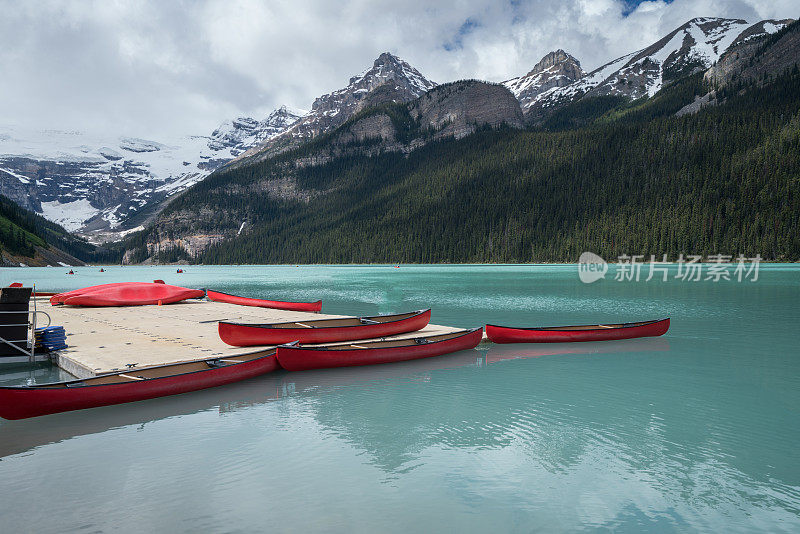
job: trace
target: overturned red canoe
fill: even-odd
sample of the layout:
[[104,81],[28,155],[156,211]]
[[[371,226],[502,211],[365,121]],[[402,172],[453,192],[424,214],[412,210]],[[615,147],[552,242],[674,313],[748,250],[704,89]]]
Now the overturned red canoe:
[[495,343],[536,343],[561,342],[597,341],[625,339],[663,335],[670,327],[670,318],[666,319],[616,324],[590,325],[535,328],[515,328],[492,325],[486,325],[487,337]]
[[0,387],[0,417],[7,419],[20,419],[74,410],[125,403],[199,390],[236,382],[273,371],[278,368],[275,348],[246,355],[239,355],[138,369],[133,369],[86,379],[31,386]]
[[266,324],[245,324],[220,321],[218,328],[220,338],[227,344],[236,346],[277,345],[293,341],[304,343],[324,343],[375,338],[415,331],[424,328],[430,320],[431,309],[402,314],[315,320]]
[[343,345],[322,347],[280,346],[277,350],[278,363],[285,369],[291,371],[300,371],[313,369],[381,364],[431,357],[474,348],[481,342],[483,328],[474,328],[439,335],[418,337],[396,340],[352,343]]
[[129,283],[112,284],[77,290],[54,296],[51,301],[61,302],[66,305],[99,307],[106,306],[132,306],[162,304],[168,304],[194,298],[204,298],[205,290],[192,289],[164,284],[131,282]]
[[292,302],[267,300],[243,297],[209,290],[205,293],[209,300],[239,305],[268,308],[292,311],[304,311],[317,313],[321,311],[322,302],[321,300],[314,302]]
[[57,304],[64,304],[64,300],[77,295],[82,295],[85,293],[92,293],[96,291],[104,291],[112,288],[139,284],[143,282],[114,282],[109,284],[99,284],[101,285],[83,287],[76,289],[72,289],[68,291],[63,291],[50,297],[50,303],[54,306]]
[[102,289],[106,289],[118,286],[122,286],[130,284],[130,282],[123,282],[119,283],[111,283],[85,287],[56,294],[50,297],[50,302],[52,305],[63,304],[65,299],[74,296]]

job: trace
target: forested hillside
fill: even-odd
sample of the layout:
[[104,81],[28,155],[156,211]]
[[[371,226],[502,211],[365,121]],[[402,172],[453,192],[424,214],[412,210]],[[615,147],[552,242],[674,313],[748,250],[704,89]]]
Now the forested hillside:
[[[212,208],[215,215],[191,221],[202,231],[247,219],[250,230],[208,248],[195,260],[210,263],[367,262],[542,262],[575,261],[581,252],[589,249],[611,259],[622,254],[758,254],[773,260],[800,260],[800,74],[796,69],[764,85],[731,86],[717,93],[719,104],[679,118],[674,113],[704,90],[699,76],[691,77],[649,100],[608,106],[607,100],[585,101],[580,109],[553,120],[541,131],[485,130],[463,139],[438,141],[411,152],[340,158],[323,165],[289,169],[291,154],[256,165],[214,175],[172,203],[165,214]],[[305,200],[280,200],[270,196],[241,194],[249,184],[271,175],[281,176],[292,173]]]
[[654,96],[631,100],[627,93],[579,95],[549,110],[542,120],[524,130],[517,101],[505,88],[470,80],[438,86],[412,101],[364,108],[334,130],[271,158],[220,170],[172,201],[150,228],[127,239],[126,262],[191,260],[212,263],[484,262],[575,262],[582,251],[594,251],[611,260],[623,254],[677,258],[679,254],[756,256],[775,261],[800,260],[800,27],[796,21],[774,34],[741,40],[708,69],[694,67],[668,79]]
[[[7,263],[10,255],[16,260],[22,259],[31,264],[45,264],[61,261],[72,263],[78,261],[117,261],[121,254],[121,247],[111,250],[100,250],[86,241],[71,234],[59,225],[45,219],[37,214],[23,208],[0,194],[0,251]],[[16,265],[20,262],[11,262]]]

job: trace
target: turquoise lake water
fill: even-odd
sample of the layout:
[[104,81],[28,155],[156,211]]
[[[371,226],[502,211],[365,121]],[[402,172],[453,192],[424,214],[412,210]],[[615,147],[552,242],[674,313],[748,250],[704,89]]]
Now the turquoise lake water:
[[[433,323],[465,327],[494,323],[523,326],[618,322],[671,316],[673,325],[665,337],[612,342],[497,346],[402,364],[296,373],[280,372],[230,386],[161,399],[18,421],[0,421],[0,528],[3,532],[196,531],[233,532],[273,531],[442,532],[540,532],[611,530],[621,532],[798,532],[800,524],[800,266],[761,265],[758,281],[687,282],[671,279],[618,283],[612,276],[590,285],[581,283],[575,266],[386,266],[340,266],[188,267],[179,275],[173,267],[77,268],[74,276],[65,276],[65,268],[0,269],[0,284],[34,281],[42,292],[114,281],[163,279],[170,283],[284,300],[324,300],[323,312],[349,314],[386,313],[433,307]],[[60,379],[57,369],[0,368],[0,385]]]

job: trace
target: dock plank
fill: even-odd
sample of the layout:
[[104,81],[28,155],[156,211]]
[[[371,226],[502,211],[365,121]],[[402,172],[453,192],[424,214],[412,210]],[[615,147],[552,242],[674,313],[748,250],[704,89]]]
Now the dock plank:
[[[57,354],[56,361],[59,366],[81,378],[123,369],[130,363],[142,367],[201,359],[207,357],[229,357],[261,351],[264,347],[233,347],[222,342],[217,333],[217,321],[224,320],[237,322],[268,323],[347,317],[339,315],[319,314],[240,306],[231,304],[201,300],[194,300],[162,306],[147,306],[100,308],[53,306],[44,301],[37,301],[37,307],[51,315],[53,325],[65,326],[68,347]],[[424,330],[391,337],[397,339],[422,335],[434,335],[458,330],[452,327],[429,324]]]

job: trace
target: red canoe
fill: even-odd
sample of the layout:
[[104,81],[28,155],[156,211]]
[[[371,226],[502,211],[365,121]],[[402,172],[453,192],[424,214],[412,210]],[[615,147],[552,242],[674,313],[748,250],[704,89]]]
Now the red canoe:
[[431,357],[474,348],[479,344],[482,338],[482,327],[439,335],[398,340],[366,342],[324,347],[279,346],[277,350],[277,359],[282,368],[291,371],[301,371],[313,369],[381,364]]
[[274,349],[249,354],[129,370],[86,379],[31,386],[0,387],[0,417],[7,419],[20,419],[62,412],[124,403],[195,391],[240,381],[276,370],[278,366]]
[[268,308],[284,310],[313,312],[317,313],[321,311],[322,301],[310,302],[296,302],[276,301],[242,297],[214,291],[208,290],[206,294],[209,300],[247,306]]
[[111,283],[86,287],[55,294],[50,298],[50,302],[52,305],[63,304],[65,299],[71,296],[73,296],[103,288],[110,288],[127,284],[128,283]]
[[376,338],[415,331],[424,328],[430,320],[431,309],[402,314],[315,320],[267,324],[245,324],[220,321],[218,328],[220,338],[227,344],[236,346],[275,345],[295,341],[302,343],[324,343]]
[[53,304],[59,303],[75,306],[132,306],[160,304],[168,304],[192,298],[202,298],[205,294],[205,290],[191,289],[159,283],[127,282],[125,283],[107,284],[80,289],[56,295],[50,299]]
[[66,298],[84,293],[102,289],[109,289],[113,287],[122,286],[129,284],[129,282],[124,282],[120,283],[111,283],[85,287],[55,294],[50,298],[50,302],[52,305],[63,304]]
[[630,323],[534,328],[514,328],[492,325],[486,325],[487,337],[495,343],[538,343],[561,342],[598,341],[626,339],[643,337],[660,336],[668,331],[670,324],[670,318]]

